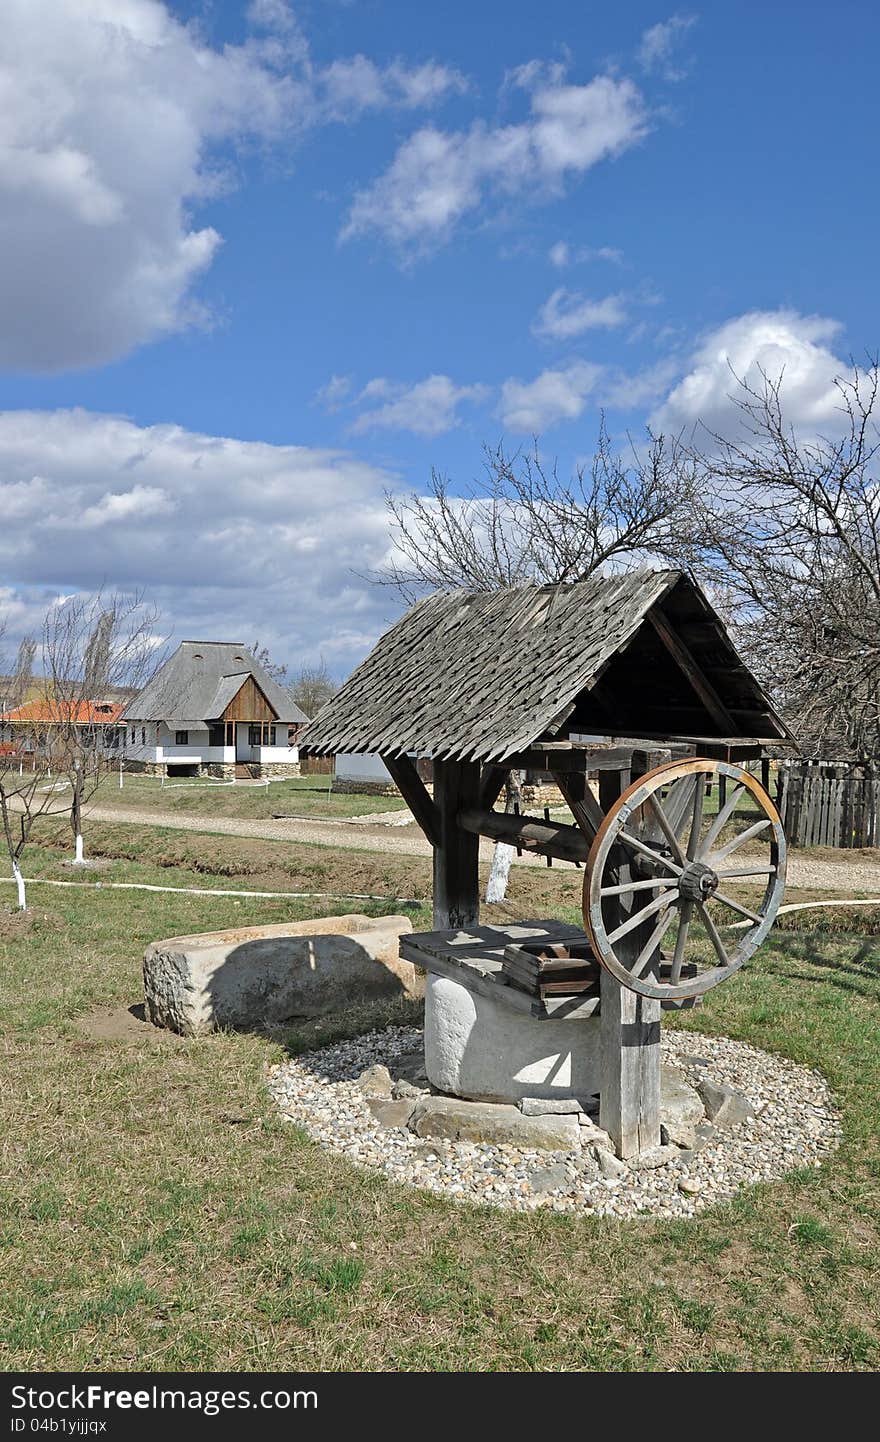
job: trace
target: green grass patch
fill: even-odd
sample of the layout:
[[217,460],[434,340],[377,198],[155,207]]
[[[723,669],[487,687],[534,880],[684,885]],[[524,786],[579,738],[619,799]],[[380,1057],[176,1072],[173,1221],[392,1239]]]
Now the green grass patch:
[[[695,1012],[663,1022],[693,1031],[734,1036],[820,1069],[834,1087],[844,1118],[844,1147],[824,1167],[794,1172],[776,1184],[752,1188],[692,1222],[621,1222],[483,1210],[406,1189],[355,1169],[279,1119],[265,1095],[265,1067],[298,1049],[418,1014],[413,1004],[357,1011],[271,1035],[225,1033],[188,1041],[134,1022],[127,1009],[141,1001],[141,952],[159,936],[325,914],[327,903],[33,887],[33,910],[24,918],[0,910],[0,1128],[5,1154],[0,1186],[0,1367],[25,1370],[669,1370],[875,1370],[880,1363],[878,1328],[880,1200],[880,937],[821,929],[778,930],[754,960]],[[356,863],[373,884],[414,859],[278,846],[226,856],[227,865],[248,863],[248,879],[317,868],[328,890],[346,890]],[[170,833],[140,831],[141,856],[113,860],[112,874],[228,886],[229,871],[211,871],[215,837],[182,838],[195,852],[158,855]],[[521,914],[578,916],[579,875],[560,869],[514,868],[514,897]],[[60,847],[31,848],[26,873],[67,876]],[[119,1035],[94,1021],[119,1014]]]

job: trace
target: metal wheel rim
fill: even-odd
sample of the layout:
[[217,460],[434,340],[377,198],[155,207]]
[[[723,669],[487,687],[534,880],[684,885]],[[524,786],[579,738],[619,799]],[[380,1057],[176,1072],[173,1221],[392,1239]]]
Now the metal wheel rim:
[[[598,960],[622,985],[643,996],[663,1000],[681,1000],[698,997],[739,970],[763,942],[771,928],[784,893],[786,864],[786,844],[780,816],[770,796],[749,773],[731,763],[699,758],[668,762],[645,775],[628,787],[606,815],[591,845],[584,882],[583,909],[585,927]],[[671,781],[697,774],[724,776],[751,793],[769,826],[770,868],[767,885],[756,915],[761,919],[744,932],[724,964],[706,970],[694,977],[664,982],[633,974],[618,958],[603,919],[603,879],[611,850],[619,845],[635,851],[622,833],[631,815]],[[711,843],[690,860],[700,862],[703,852],[711,855]]]

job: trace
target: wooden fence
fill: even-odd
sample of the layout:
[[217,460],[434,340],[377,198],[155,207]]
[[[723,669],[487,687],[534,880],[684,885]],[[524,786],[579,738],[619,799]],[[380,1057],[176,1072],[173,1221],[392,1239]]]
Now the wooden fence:
[[880,773],[867,763],[815,761],[789,761],[779,763],[778,782],[778,803],[787,838],[793,847],[824,846],[838,848],[874,847],[880,844]]

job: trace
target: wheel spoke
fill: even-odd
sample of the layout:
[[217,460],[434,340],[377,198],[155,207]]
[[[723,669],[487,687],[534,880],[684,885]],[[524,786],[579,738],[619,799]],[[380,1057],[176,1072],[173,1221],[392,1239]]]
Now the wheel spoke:
[[771,825],[771,818],[765,818],[755,823],[727,844],[715,854],[714,861],[720,861],[744,844],[748,840],[757,835]]
[[763,919],[762,917],[728,896],[716,890],[714,899],[736,912],[756,923],[760,923]]
[[742,784],[736,786],[716,817],[709,830],[699,853],[699,858],[702,859],[710,850],[715,841],[732,815],[745,788]]
[[717,872],[719,879],[730,879],[772,875],[777,873],[777,867],[771,864],[767,865],[734,869],[722,870]]
[[677,779],[672,783],[664,807],[665,814],[677,837],[680,837],[682,828],[691,810],[693,783],[699,779],[691,774]]
[[708,912],[705,903],[696,903],[711,941],[722,966],[728,967],[730,963],[723,942],[713,921]]
[[618,884],[602,887],[600,893],[603,898],[615,895],[622,895],[633,892],[664,887],[668,889],[677,885],[676,879],[669,877],[658,877],[652,879]]
[[622,841],[657,864],[665,868],[676,876],[681,874],[682,868],[669,858],[664,856],[630,833],[622,829],[618,839]]
[[635,929],[661,909],[670,905],[668,891],[648,904],[632,915],[612,932],[608,934],[608,941],[613,944],[631,931]]
[[661,916],[649,939],[638,956],[630,971],[633,976],[640,977],[643,971],[655,953],[669,925],[674,908],[675,903],[671,903]]
[[705,791],[705,785],[702,773],[697,776],[697,783],[693,803],[691,830],[687,846],[687,860],[693,860],[699,847],[702,822]]
[[685,900],[681,908],[678,934],[676,940],[670,975],[670,983],[675,984],[679,982],[693,909],[693,902]]
[[684,867],[687,860],[675,832],[670,824],[660,803],[653,792],[648,795],[648,803],[679,865]]

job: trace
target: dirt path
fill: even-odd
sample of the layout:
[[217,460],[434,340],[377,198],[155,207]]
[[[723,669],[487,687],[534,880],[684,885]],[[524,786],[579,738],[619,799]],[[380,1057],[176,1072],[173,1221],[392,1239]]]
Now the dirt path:
[[[414,825],[368,825],[359,821],[289,819],[271,820],[184,816],[174,813],[122,808],[105,808],[98,805],[89,809],[88,816],[94,821],[152,826],[178,830],[312,844],[321,846],[414,856],[430,856],[430,845]],[[862,892],[880,894],[880,863],[857,853],[840,852],[836,858],[789,853],[788,886],[828,892]],[[544,858],[524,852],[520,858],[514,857],[514,865],[546,865]],[[487,862],[491,857],[493,843],[484,839],[481,843],[481,857]]]

